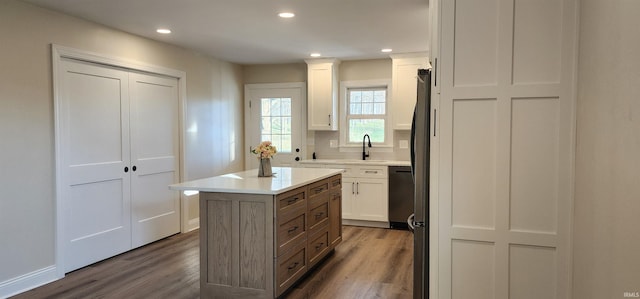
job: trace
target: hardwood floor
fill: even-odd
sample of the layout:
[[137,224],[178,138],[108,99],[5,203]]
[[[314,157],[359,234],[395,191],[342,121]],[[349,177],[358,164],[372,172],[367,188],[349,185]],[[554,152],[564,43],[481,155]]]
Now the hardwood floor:
[[[199,260],[198,231],[185,234],[179,234],[67,274],[63,279],[18,295],[12,298],[199,298]],[[329,257],[284,296],[288,299],[309,298],[330,298],[334,299],[347,298],[412,298],[412,283],[413,236],[409,231],[345,226],[343,230],[343,241]]]

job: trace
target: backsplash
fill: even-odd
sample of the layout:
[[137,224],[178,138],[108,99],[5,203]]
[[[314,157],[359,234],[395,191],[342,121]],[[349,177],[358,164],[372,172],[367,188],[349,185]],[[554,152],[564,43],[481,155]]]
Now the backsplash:
[[[333,148],[330,147],[330,140],[339,140],[341,134],[337,131],[317,131],[309,133],[309,139],[312,139],[315,143],[308,146],[308,159],[311,159],[313,151],[318,159],[361,159],[362,155],[361,151],[353,152],[340,152],[339,147]],[[394,131],[394,145],[393,149],[388,148],[384,151],[376,151],[374,145],[371,150],[369,159],[374,160],[387,160],[410,161],[410,154],[409,147],[405,148],[399,148],[400,141],[405,141],[410,145],[410,131]]]

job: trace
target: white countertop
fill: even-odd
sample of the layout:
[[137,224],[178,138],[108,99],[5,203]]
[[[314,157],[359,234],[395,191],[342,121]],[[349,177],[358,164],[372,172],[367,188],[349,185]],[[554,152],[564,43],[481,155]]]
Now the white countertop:
[[228,174],[171,185],[168,187],[173,190],[195,190],[203,192],[246,193],[244,194],[279,194],[308,184],[323,179],[342,173],[344,170],[340,169],[273,167],[274,176],[270,177],[257,177],[258,170],[254,169],[246,171]]
[[367,165],[390,166],[411,166],[411,161],[387,160],[371,160],[349,159],[317,159],[315,160],[303,160],[299,163],[306,164],[331,164],[354,165]]

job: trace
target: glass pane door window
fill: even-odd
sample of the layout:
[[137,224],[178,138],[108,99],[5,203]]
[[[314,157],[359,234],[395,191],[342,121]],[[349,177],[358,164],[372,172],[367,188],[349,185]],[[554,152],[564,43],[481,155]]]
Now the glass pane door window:
[[261,110],[260,121],[261,141],[271,141],[279,153],[292,153],[292,119],[291,98],[261,98]]

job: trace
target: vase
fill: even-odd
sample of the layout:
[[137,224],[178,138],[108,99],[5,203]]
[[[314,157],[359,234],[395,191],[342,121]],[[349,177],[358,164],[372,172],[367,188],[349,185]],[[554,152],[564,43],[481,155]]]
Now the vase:
[[268,177],[272,176],[272,170],[271,163],[269,158],[261,158],[260,161],[258,171],[258,177]]

